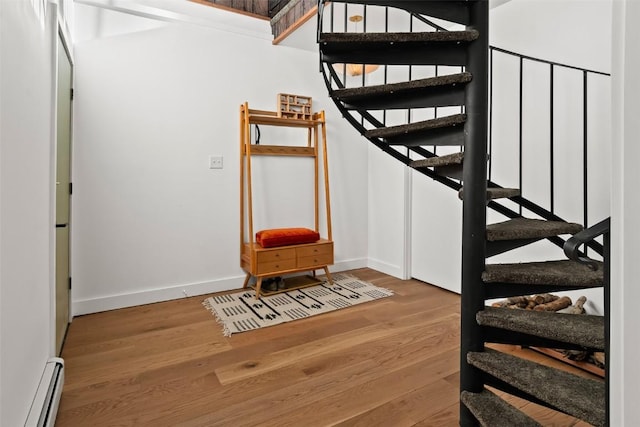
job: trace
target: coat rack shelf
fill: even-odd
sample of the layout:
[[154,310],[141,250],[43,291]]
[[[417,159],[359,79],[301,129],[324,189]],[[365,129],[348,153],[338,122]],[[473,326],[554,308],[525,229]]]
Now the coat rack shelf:
[[[332,283],[328,266],[333,264],[333,245],[331,223],[325,117],[324,111],[304,115],[304,118],[284,117],[278,112],[250,109],[246,102],[240,106],[240,182],[241,202],[240,241],[241,247],[240,262],[246,276],[243,287],[248,287],[253,276],[256,280],[252,286],[256,292],[256,298],[268,294],[282,292],[309,286],[319,283],[315,278],[315,270],[324,270],[328,281]],[[326,211],[326,235],[315,242],[273,247],[263,247],[255,240],[254,225],[252,174],[252,164],[254,156],[283,156],[312,158],[314,167],[314,207],[315,231],[320,233],[320,173],[324,179],[324,207]],[[259,145],[251,142],[251,125],[281,126],[307,129],[307,140],[305,145]],[[262,289],[263,280],[266,279],[304,271],[311,272],[313,276],[299,276],[292,279],[287,278],[285,288],[269,292]]]

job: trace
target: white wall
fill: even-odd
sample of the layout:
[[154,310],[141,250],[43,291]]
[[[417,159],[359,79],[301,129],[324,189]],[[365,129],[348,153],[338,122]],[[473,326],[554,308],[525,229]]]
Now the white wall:
[[609,52],[611,48],[611,0],[513,0],[491,10],[490,43],[505,49],[557,62],[570,64],[578,67],[598,70],[607,72],[611,69]]
[[405,206],[404,183],[405,165],[372,144],[368,143],[369,147],[368,157],[369,163],[368,181],[369,185],[368,218],[368,266],[379,271],[398,277],[403,277],[404,259],[405,255],[404,248],[404,234],[402,226],[405,221]]
[[[342,119],[328,97],[318,69],[317,53],[273,45],[267,37],[244,35],[204,25],[172,23],[159,28],[91,39],[76,44],[76,88],[74,142],[74,179],[72,276],[74,280],[73,311],[78,314],[240,287],[245,276],[239,266],[239,105],[247,100],[253,109],[276,110],[276,93],[283,92],[313,96],[314,110],[326,109],[327,117],[329,159],[336,270],[366,266],[367,250],[367,147],[358,134]],[[313,175],[307,159],[261,158],[254,162],[255,229],[283,226],[314,226],[309,202]],[[276,144],[300,137],[306,144],[306,131],[261,127],[263,144]],[[208,170],[208,155],[224,155],[224,170]],[[83,7],[76,7],[76,19],[80,21]],[[269,23],[264,20],[264,33],[269,35]],[[232,13],[236,19],[257,20]]]
[[417,172],[412,173],[412,245],[411,276],[429,283],[457,293],[461,293],[461,250],[462,228],[462,203],[458,197],[457,192]]
[[640,16],[640,4],[635,1],[614,1],[613,30],[613,94],[612,113],[613,123],[612,142],[613,148],[612,169],[613,173],[612,194],[611,319],[611,413],[610,426],[640,426],[640,409],[637,403],[637,386],[640,381],[640,368],[637,363],[637,357],[640,347],[636,328],[640,321],[640,317],[634,303],[640,296],[640,289],[637,282],[640,275],[638,256],[640,252],[640,241],[637,230],[637,221],[640,216],[640,197],[636,187],[640,179],[640,171],[637,164],[640,159],[640,152],[637,142],[640,126],[637,118],[640,113],[640,102],[637,95],[640,91],[640,84],[637,78],[637,71],[640,66],[640,53],[637,48],[640,32],[636,24]]
[[53,216],[54,172],[54,96],[56,25],[55,8],[49,6],[47,10],[35,8],[30,1],[1,1],[0,6],[0,162],[0,400],[0,426],[16,426],[24,424],[46,361],[53,354],[52,297],[54,270],[53,256],[54,228]]

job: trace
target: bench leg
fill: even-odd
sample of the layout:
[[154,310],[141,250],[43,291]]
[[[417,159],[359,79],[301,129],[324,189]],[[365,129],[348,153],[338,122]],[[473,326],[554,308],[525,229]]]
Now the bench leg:
[[250,277],[251,279],[251,274],[249,273],[247,273],[243,284],[243,289],[247,288],[249,283]]
[[259,299],[260,295],[262,282],[263,278],[261,276],[257,278],[257,280],[255,288],[255,294],[256,292],[255,298],[258,299]]
[[324,266],[326,267],[323,267],[327,278],[330,285],[333,285],[333,281],[331,275],[329,271],[328,266]]

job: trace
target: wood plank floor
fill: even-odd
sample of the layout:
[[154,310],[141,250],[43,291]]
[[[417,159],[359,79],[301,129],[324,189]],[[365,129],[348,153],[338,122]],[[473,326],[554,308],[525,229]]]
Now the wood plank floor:
[[[201,304],[206,295],[77,317],[71,324],[63,351],[66,377],[56,426],[330,426],[454,426],[458,424],[459,332],[459,295],[413,280],[403,281],[369,269],[360,269],[350,272],[361,279],[395,291],[392,297],[302,320],[226,337],[212,316]],[[570,417],[512,398],[512,402],[547,426],[587,426]],[[513,351],[552,364],[565,365],[537,353],[503,346],[502,350]]]

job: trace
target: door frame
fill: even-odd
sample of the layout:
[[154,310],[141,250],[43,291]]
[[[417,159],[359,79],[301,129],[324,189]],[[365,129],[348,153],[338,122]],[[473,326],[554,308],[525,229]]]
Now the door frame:
[[[51,152],[51,217],[50,246],[51,250],[50,271],[50,305],[51,309],[50,316],[50,346],[52,355],[57,355],[57,343],[56,336],[57,332],[56,317],[56,191],[57,157],[57,125],[58,113],[57,109],[58,101],[58,43],[61,43],[71,66],[71,73],[72,89],[74,84],[74,69],[75,65],[72,48],[71,39],[65,23],[59,13],[59,5],[50,3],[49,8],[51,19],[55,21],[53,27],[55,33],[52,38],[51,58],[52,66],[52,81],[51,118],[52,122],[51,139],[52,143]],[[70,153],[69,157],[70,171],[70,180],[72,183],[73,133],[73,120],[74,112],[73,103],[71,103],[70,114]],[[69,324],[73,319],[72,307],[72,289],[69,289]],[[69,242],[69,271],[71,276],[71,242]],[[71,230],[69,230],[69,240],[71,240]]]

